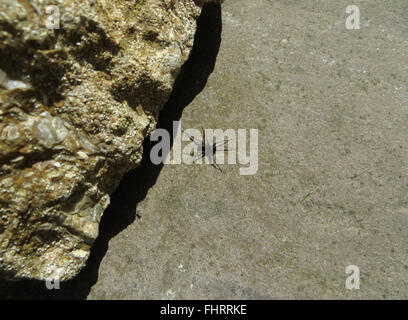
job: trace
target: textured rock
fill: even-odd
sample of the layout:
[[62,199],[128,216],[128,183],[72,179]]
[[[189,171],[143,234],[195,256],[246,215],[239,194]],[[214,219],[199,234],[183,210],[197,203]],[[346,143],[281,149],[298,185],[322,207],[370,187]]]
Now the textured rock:
[[[155,127],[158,114],[171,92],[174,80],[192,48],[197,19],[202,3],[215,1],[179,0],[95,1],[43,0],[0,0],[0,276],[12,279],[26,278],[67,280],[76,275],[86,262],[91,246],[98,234],[98,223],[109,202],[109,196],[115,189],[124,173],[138,165],[142,156],[142,141]],[[61,17],[60,30],[50,30],[45,27],[47,18],[46,5],[59,6]]]

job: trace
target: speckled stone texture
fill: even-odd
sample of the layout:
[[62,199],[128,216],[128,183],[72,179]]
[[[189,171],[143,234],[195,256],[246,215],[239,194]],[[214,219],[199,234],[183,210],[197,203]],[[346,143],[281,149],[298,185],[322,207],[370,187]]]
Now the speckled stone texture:
[[[0,275],[5,278],[55,279],[66,280],[75,276],[85,264],[92,244],[97,237],[100,218],[109,203],[109,196],[115,189],[124,173],[139,165],[142,155],[142,141],[155,128],[158,114],[170,95],[175,78],[188,56],[193,44],[197,18],[200,14],[202,2],[190,0],[84,1],[0,0]],[[61,17],[60,30],[46,29],[46,5],[58,5]]]

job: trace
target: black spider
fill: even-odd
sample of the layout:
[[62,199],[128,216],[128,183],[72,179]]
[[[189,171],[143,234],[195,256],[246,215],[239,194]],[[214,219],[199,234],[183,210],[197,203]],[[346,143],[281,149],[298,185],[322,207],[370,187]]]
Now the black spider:
[[[190,136],[190,140],[196,144],[199,153],[197,157],[193,159],[193,163],[195,163],[199,160],[205,157],[208,159],[211,165],[212,166],[222,172],[221,168],[218,166],[214,160],[214,155],[215,157],[216,152],[221,151],[223,152],[228,151],[228,141],[227,139],[221,142],[216,142],[211,145],[211,144],[207,143],[207,141],[205,137],[205,131],[203,127],[202,129],[202,134],[203,140],[200,142],[196,141],[192,136]],[[220,147],[224,145],[224,149],[220,150],[217,148]]]

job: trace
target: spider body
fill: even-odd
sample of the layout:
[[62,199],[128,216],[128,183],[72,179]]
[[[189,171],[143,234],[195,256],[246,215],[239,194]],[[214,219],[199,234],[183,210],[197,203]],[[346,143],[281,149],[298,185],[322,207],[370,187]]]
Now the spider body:
[[[197,149],[199,153],[197,157],[193,160],[193,163],[195,163],[199,160],[205,157],[206,158],[208,159],[211,166],[217,169],[221,172],[222,172],[221,168],[218,165],[214,160],[215,155],[217,151],[224,151],[222,152],[228,151],[228,148],[225,148],[225,145],[229,142],[226,140],[224,141],[219,143],[215,142],[213,144],[209,144],[206,139],[205,136],[205,131],[202,127],[202,134],[203,140],[200,142],[196,141],[193,137],[190,136],[190,140],[196,144],[197,145]],[[217,148],[220,147],[224,145],[224,149],[220,150]]]

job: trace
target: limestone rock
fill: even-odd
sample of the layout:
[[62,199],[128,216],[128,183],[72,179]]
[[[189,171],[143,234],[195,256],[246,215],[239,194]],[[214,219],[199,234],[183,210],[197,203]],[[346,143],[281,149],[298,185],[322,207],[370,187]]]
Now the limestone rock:
[[[124,173],[139,165],[142,155],[142,141],[155,127],[158,114],[170,95],[173,83],[193,44],[197,18],[205,1],[189,0],[98,0],[0,0],[0,276],[10,279],[55,279],[66,280],[75,276],[85,264],[91,247],[98,234],[99,221],[109,202],[109,196],[118,185]],[[48,5],[57,5],[60,15],[60,29],[51,30],[46,27],[50,17]]]

